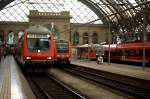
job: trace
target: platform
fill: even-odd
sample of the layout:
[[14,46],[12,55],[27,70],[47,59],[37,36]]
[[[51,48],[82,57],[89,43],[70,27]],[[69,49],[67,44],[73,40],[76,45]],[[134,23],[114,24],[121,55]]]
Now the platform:
[[13,57],[14,56],[8,56],[5,58],[3,58],[0,64],[0,99],[36,99],[26,80],[20,70]]
[[105,71],[109,72],[123,75],[128,76],[129,76],[141,79],[150,80],[150,66],[149,68],[147,67],[146,66],[144,71],[141,65],[141,67],[139,66],[128,65],[116,63],[111,63],[109,66],[109,64],[105,62],[102,64],[97,64],[97,63],[96,61],[84,60],[80,61],[82,60],[74,60],[76,61],[72,61],[71,64],[80,65],[78,66],[83,66],[96,69]]

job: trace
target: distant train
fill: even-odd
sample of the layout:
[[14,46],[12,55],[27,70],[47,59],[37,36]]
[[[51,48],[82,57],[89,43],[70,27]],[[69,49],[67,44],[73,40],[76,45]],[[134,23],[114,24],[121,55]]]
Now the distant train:
[[[143,60],[143,48],[145,48],[145,59],[146,63],[149,63],[150,65],[150,42],[147,42],[143,43],[131,43],[115,44],[110,44],[110,58],[112,60],[119,61],[123,61],[138,62],[142,62]],[[89,46],[85,45],[81,45],[77,47],[78,54],[78,58],[86,58],[95,59],[96,57],[97,52],[98,52],[94,46],[88,45]],[[109,46],[109,45],[103,45],[101,46],[104,52],[104,60],[108,60]]]
[[63,63],[70,64],[71,59],[72,55],[72,50],[70,42],[66,40],[61,40],[63,39],[59,40],[56,40],[57,56],[57,63]]
[[54,63],[57,59],[56,45],[55,42],[54,38],[51,32],[46,28],[42,26],[32,26],[26,30],[16,44],[15,49],[15,57],[19,63],[21,63],[24,67],[27,66],[34,65],[35,67],[38,66],[45,68],[44,67],[45,63],[46,65],[45,67],[49,67],[54,64]]
[[85,58],[96,59],[96,50],[94,49],[95,48],[90,45],[86,44],[87,45],[78,45],[77,48],[77,54],[78,58]]
[[[138,62],[142,62],[143,60],[143,48],[145,48],[145,59],[146,63],[150,63],[150,42],[146,42],[144,43],[131,43],[117,44],[116,47],[111,47],[110,50],[111,60],[123,61]],[[105,50],[105,54],[104,59],[107,60],[108,60],[108,54],[109,50],[108,49],[108,44]]]

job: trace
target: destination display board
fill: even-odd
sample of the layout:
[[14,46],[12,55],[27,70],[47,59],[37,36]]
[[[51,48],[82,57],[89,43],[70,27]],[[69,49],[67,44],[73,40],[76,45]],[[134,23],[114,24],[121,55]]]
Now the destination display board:
[[48,34],[27,34],[27,38],[49,38],[51,36]]

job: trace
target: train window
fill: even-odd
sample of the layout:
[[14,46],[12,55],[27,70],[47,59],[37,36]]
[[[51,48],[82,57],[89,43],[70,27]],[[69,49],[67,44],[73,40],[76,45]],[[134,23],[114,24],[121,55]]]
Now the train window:
[[50,46],[50,40],[47,38],[29,38],[27,39],[28,49],[31,51],[40,51],[41,52],[49,50]]
[[150,49],[146,49],[145,53],[146,57],[150,57]]
[[[135,56],[142,57],[143,55],[143,50],[135,50]],[[145,52],[146,57],[150,57],[150,50],[148,49],[146,49]]]
[[135,56],[136,54],[135,50],[125,50],[125,55],[128,56]]
[[82,48],[78,48],[78,55],[85,53],[93,53],[94,51],[94,49],[86,47]]
[[68,51],[68,43],[58,43],[56,44],[57,50],[57,52],[62,53],[67,53]]
[[122,51],[120,50],[113,50],[112,49],[111,54],[116,55],[121,55],[122,53]]
[[135,50],[135,56],[140,56],[140,50]]
[[88,52],[88,48],[81,48],[81,51],[84,52]]
[[131,56],[135,56],[135,50],[130,50],[130,54]]
[[140,52],[139,56],[143,56],[143,50],[140,50]]

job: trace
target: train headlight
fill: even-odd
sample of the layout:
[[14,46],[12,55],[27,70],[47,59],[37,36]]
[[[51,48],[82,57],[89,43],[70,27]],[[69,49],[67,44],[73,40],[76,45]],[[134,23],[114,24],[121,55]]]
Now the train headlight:
[[26,59],[31,59],[31,57],[26,57]]
[[51,60],[52,58],[51,57],[47,57],[47,59]]

